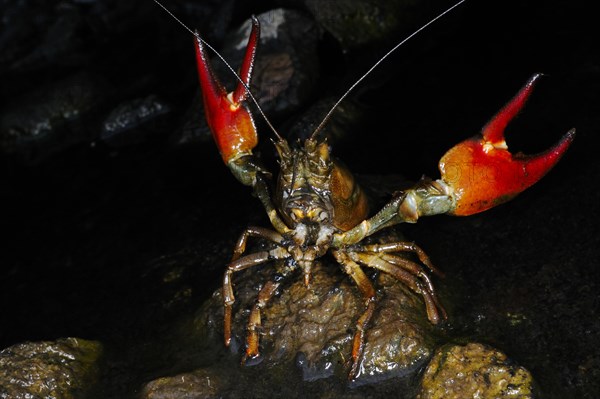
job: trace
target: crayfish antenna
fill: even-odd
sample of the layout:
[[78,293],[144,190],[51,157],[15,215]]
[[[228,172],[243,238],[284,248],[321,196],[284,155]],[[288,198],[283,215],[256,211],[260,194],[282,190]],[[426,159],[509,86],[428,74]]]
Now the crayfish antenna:
[[317,127],[310,136],[310,140],[314,140],[319,133],[324,127],[331,117],[334,111],[339,105],[359,83],[360,83],[376,68],[388,57],[400,47],[419,33],[463,3],[467,0],[461,0],[450,7],[430,20],[412,33],[402,40],[386,53],[349,88],[331,108]]

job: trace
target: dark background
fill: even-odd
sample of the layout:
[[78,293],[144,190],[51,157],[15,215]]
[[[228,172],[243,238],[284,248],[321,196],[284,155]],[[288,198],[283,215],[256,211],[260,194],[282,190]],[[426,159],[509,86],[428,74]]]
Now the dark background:
[[[119,349],[147,338],[147,331],[196,308],[215,288],[236,236],[247,223],[268,224],[259,203],[232,178],[207,135],[183,141],[182,127],[189,121],[188,111],[198,90],[190,35],[153,2],[71,1],[49,3],[5,1],[0,6],[3,18],[0,35],[0,115],[3,119],[0,192],[2,244],[0,255],[0,348],[24,341],[76,336],[106,342],[116,360],[127,355]],[[600,75],[596,17],[583,1],[470,1],[407,44],[364,83],[365,87],[354,97],[369,112],[333,151],[359,174],[401,174],[414,181],[424,174],[437,177],[436,162],[449,147],[476,132],[535,72],[546,73],[523,113],[509,127],[506,138],[513,152],[535,153],[550,147],[571,127],[577,127],[577,138],[565,157],[543,180],[509,204],[469,218],[435,217],[405,229],[407,235],[419,243],[448,275],[450,305],[451,322],[456,334],[495,345],[532,371],[546,398],[594,398],[600,396],[599,248],[597,183],[600,169],[597,157]],[[38,99],[64,81],[82,74],[94,75],[89,109],[45,138],[17,145],[6,128],[10,114],[34,115],[45,104]],[[338,95],[406,32],[401,29],[387,41],[347,49],[326,33],[319,42],[320,82],[305,106],[324,95]],[[282,5],[276,2],[230,2],[231,12],[208,2],[164,2],[189,25],[202,31],[218,48],[225,33],[251,15]],[[101,135],[100,122],[119,102],[155,95],[170,109],[155,119],[110,138]],[[161,261],[183,254],[193,263],[196,256],[200,267],[184,269],[191,295],[173,307],[162,306],[170,288],[157,282]],[[444,7],[442,2],[413,17],[417,27]],[[300,2],[285,3],[310,15]],[[284,125],[293,114],[275,120]],[[261,131],[263,144],[269,133]]]

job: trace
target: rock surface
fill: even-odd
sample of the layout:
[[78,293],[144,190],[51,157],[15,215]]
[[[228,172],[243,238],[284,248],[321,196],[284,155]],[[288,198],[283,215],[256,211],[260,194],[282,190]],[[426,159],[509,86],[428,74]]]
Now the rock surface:
[[400,0],[385,1],[377,0],[367,2],[358,0],[341,0],[324,2],[316,0],[304,0],[304,5],[313,15],[317,22],[340,42],[343,47],[347,49],[358,46],[366,46],[378,41],[386,40],[400,29],[416,29],[420,16],[432,11],[438,1],[429,2],[425,4],[419,2]]
[[31,92],[18,96],[7,105],[0,110],[0,151],[8,154],[17,156],[21,161],[28,163],[36,163],[53,153],[63,150],[70,145],[91,139],[89,124],[92,116],[106,99],[110,90],[109,85],[100,77],[85,72],[80,74],[44,85]]
[[[364,300],[350,278],[343,273],[333,261],[325,260],[323,265],[315,265],[310,287],[306,287],[301,277],[295,274],[287,278],[287,282],[267,305],[262,314],[261,359],[267,366],[292,364],[295,358],[297,366],[301,368],[304,380],[315,380],[336,374],[345,381],[351,357],[351,342],[354,334],[356,321],[364,310]],[[434,348],[433,327],[427,320],[422,300],[397,281],[386,275],[380,274],[376,279],[375,285],[378,290],[378,300],[375,313],[366,335],[366,344],[358,375],[353,386],[382,380],[395,376],[407,376],[426,363]],[[245,345],[245,337],[249,311],[256,300],[258,292],[264,283],[273,277],[273,265],[267,265],[259,271],[254,270],[234,276],[236,302],[234,309],[232,333],[234,341],[231,348],[235,352]],[[222,335],[222,300],[221,291],[217,290],[197,318],[199,325],[203,327],[208,326],[218,335]]]
[[178,375],[170,377],[165,377],[152,381],[145,385],[140,396],[146,399],[195,399],[220,397],[219,393],[225,388],[223,382],[218,379],[210,370],[200,369],[193,372]]
[[477,343],[471,343],[464,346],[457,346],[445,347],[438,349],[425,372],[422,381],[421,391],[417,397],[419,399],[462,399],[467,398],[490,399],[533,399],[533,380],[531,374],[526,369],[512,364],[504,353]]
[[93,384],[97,376],[98,368],[97,362],[102,352],[102,347],[100,343],[76,338],[64,338],[56,341],[23,343],[12,346],[0,351],[0,398],[20,399],[39,398],[53,398],[68,399],[81,397]]

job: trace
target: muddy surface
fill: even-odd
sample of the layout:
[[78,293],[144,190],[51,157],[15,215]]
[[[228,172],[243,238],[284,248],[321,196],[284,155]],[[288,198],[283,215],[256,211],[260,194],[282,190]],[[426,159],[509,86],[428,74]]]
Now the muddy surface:
[[[202,331],[196,317],[217,287],[235,241],[245,226],[269,224],[259,203],[230,176],[208,135],[197,130],[190,109],[199,94],[190,35],[151,2],[67,1],[54,6],[9,0],[0,8],[0,118],[2,237],[0,260],[0,343],[2,349],[26,342],[54,342],[66,336],[101,342],[104,354],[98,361],[98,386],[86,397],[161,397],[161,387],[168,383],[204,385],[208,392],[224,392],[235,398],[234,384],[266,397],[277,387],[287,396],[387,397],[391,394],[415,398],[423,370],[419,367],[409,379],[396,378],[352,388],[339,376],[307,382],[295,361],[281,373],[270,373],[264,362],[254,367],[241,367],[239,353],[224,349],[218,326]],[[468,218],[433,217],[402,228],[402,233],[425,249],[447,278],[435,281],[450,319],[437,333],[442,341],[461,344],[479,342],[499,350],[532,374],[540,398],[596,398],[600,396],[599,250],[600,246],[598,177],[600,169],[594,145],[599,126],[600,60],[592,15],[580,3],[511,1],[463,4],[460,10],[413,40],[358,87],[338,121],[332,150],[356,173],[377,176],[366,180],[379,187],[383,175],[400,173],[413,182],[423,174],[437,176],[436,163],[448,147],[477,132],[535,71],[547,73],[521,116],[508,127],[507,138],[511,150],[534,154],[548,147],[573,126],[579,131],[575,143],[557,167],[535,186],[508,204]],[[297,121],[313,121],[315,110],[340,94],[390,46],[376,36],[365,45],[349,43],[316,17],[310,1],[244,3],[208,1],[165,3],[219,48],[252,12],[256,14],[283,6],[294,9],[319,26],[314,51],[319,71],[305,70],[308,86],[289,111],[275,110],[275,125],[288,132]],[[276,169],[267,131],[260,121],[261,154],[269,168]],[[396,43],[403,32],[387,27],[391,43]],[[392,191],[373,188],[384,196]],[[279,85],[267,93],[281,93]],[[108,120],[115,129],[102,128]],[[182,139],[188,126],[193,133]]]

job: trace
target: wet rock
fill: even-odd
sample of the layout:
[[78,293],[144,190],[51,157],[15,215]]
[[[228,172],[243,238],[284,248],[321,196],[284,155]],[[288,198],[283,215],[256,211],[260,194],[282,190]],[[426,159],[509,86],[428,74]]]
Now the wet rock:
[[[87,38],[83,29],[85,18],[80,8],[69,2],[63,2],[59,5],[48,3],[33,4],[33,2],[24,1],[7,1],[0,5],[0,13],[4,16],[0,21],[0,72],[7,70],[19,70],[37,68],[54,64],[68,65],[81,62],[84,51],[84,43]],[[29,23],[24,24],[18,23],[18,19],[26,19]]]
[[0,397],[14,399],[37,398],[56,398],[67,399],[80,397],[85,394],[95,381],[98,372],[97,363],[102,351],[101,343],[75,338],[66,338],[50,342],[34,342],[17,344],[0,351]]
[[150,95],[143,98],[138,98],[121,104],[112,111],[105,120],[102,125],[102,130],[100,134],[100,139],[111,145],[116,146],[128,145],[143,142],[149,139],[149,136],[156,135],[157,132],[164,131],[164,127],[162,122],[164,115],[168,114],[170,110],[170,106],[156,95]]
[[[198,29],[203,36],[204,39],[212,43],[223,39],[231,23],[232,15],[236,7],[240,6],[233,0],[207,0],[202,2],[186,0],[180,2],[165,4],[170,11],[179,18],[185,21],[192,21],[189,26],[193,29]],[[169,21],[161,17],[161,24],[168,25],[179,25],[173,20]],[[156,4],[151,4],[152,9],[158,7]],[[172,36],[165,39],[172,42]],[[185,42],[186,47],[190,46],[190,42]],[[162,15],[167,19],[167,14]]]
[[[269,119],[279,118],[288,115],[305,103],[315,87],[319,72],[316,48],[319,32],[314,21],[300,13],[292,10],[276,9],[257,16],[261,23],[261,34],[256,57],[251,87],[254,96]],[[207,140],[210,135],[205,120],[199,94],[184,117],[182,132],[178,133],[175,141],[182,143]],[[252,23],[248,20],[234,32],[228,36],[221,52],[222,56],[235,70],[241,65]],[[216,57],[212,57],[212,64],[218,76],[228,90],[232,90],[238,82],[229,69]],[[262,125],[261,116],[254,110],[255,121]],[[247,100],[248,104],[252,108],[251,100]]]
[[[354,334],[356,321],[364,310],[364,300],[353,283],[333,261],[326,260],[324,265],[315,265],[310,287],[306,287],[300,275],[292,275],[262,312],[261,361],[271,369],[273,365],[280,365],[285,368],[294,362],[301,368],[304,380],[316,380],[337,374],[342,381],[347,378],[351,355],[351,342]],[[387,275],[379,275],[374,284],[379,289],[377,308],[366,336],[366,344],[359,374],[353,385],[370,383],[396,376],[407,376],[425,363],[433,351],[432,327],[427,320],[422,301],[400,283]],[[233,338],[232,351],[237,353],[245,344],[246,327],[250,310],[256,299],[258,292],[265,282],[273,278],[274,266],[266,266],[259,271],[255,270],[248,273],[240,273],[234,277],[236,300],[234,307],[232,334]],[[216,329],[216,334],[222,334],[222,297],[219,289],[213,296],[210,302],[197,317],[199,328]]]
[[53,153],[73,144],[89,139],[94,133],[84,127],[93,113],[97,111],[98,105],[104,101],[108,94],[106,84],[102,79],[86,73],[82,73],[51,84],[46,85],[14,101],[0,113],[0,149],[5,153],[13,155],[25,162],[34,163],[44,159]]
[[327,31],[338,40],[345,50],[375,42],[386,40],[400,29],[407,30],[413,30],[419,27],[423,22],[420,17],[432,14],[437,2],[424,2],[400,0],[389,1],[383,0],[368,1],[354,0],[340,0],[332,1],[304,0],[304,5],[312,14],[318,23]]
[[[0,73],[9,72],[16,74],[50,68],[79,67],[90,67],[90,61],[116,63],[121,71],[137,61],[149,59],[154,56],[143,49],[161,50],[155,45],[168,38],[172,56],[173,50],[172,36],[165,34],[179,28],[176,22],[168,20],[168,16],[164,14],[165,18],[157,19],[160,9],[155,3],[138,0],[123,2],[112,0],[99,1],[89,0],[68,0],[57,2],[39,2],[28,0],[10,0],[0,3]],[[197,26],[205,26],[212,38],[222,38],[226,27],[230,22],[233,9],[233,1],[210,0],[201,2],[184,1],[169,5],[170,10],[184,20],[194,21]],[[114,57],[124,49],[130,50],[132,57]]]
[[[3,83],[0,88],[0,151],[24,163],[35,164],[77,143],[95,141],[102,132],[102,138],[114,145],[137,143],[146,138],[149,121],[142,108],[157,116],[156,102],[143,97],[151,93],[159,97],[163,112],[166,98],[171,104],[181,101],[189,105],[190,90],[189,77],[193,77],[193,58],[189,58],[190,41],[174,39],[173,32],[180,32],[181,27],[154,3],[137,0],[129,2],[72,0],[50,3],[8,0],[0,5],[0,73]],[[207,28],[209,40],[221,40],[232,16],[234,2],[212,0],[200,3],[188,1],[180,2],[172,10],[182,19]],[[171,133],[174,129],[152,125],[151,129]],[[170,124],[181,117],[181,113],[158,118],[162,120],[171,117]],[[185,109],[179,102],[173,109]],[[103,120],[112,127],[102,128]]]
[[378,313],[372,326],[367,333],[367,343],[356,384],[375,382],[385,378],[407,376],[425,364],[430,357],[435,346],[432,334],[432,326],[428,321],[425,316],[423,303],[405,286],[388,275],[382,274],[379,279],[380,290],[384,292],[382,299],[378,304]]
[[[265,112],[272,116],[284,114],[296,109],[306,99],[315,86],[318,74],[318,61],[316,48],[319,32],[314,21],[297,11],[282,9],[276,9],[257,15],[261,25],[260,42],[255,60],[255,65],[251,84],[254,95]],[[247,40],[251,30],[251,22],[248,20],[226,40],[224,49],[222,53],[225,59],[236,65],[240,65],[246,48]],[[231,83],[231,88],[237,81],[220,61],[215,66],[223,80]]]
[[172,141],[178,144],[187,144],[195,142],[203,142],[212,140],[211,137],[211,133],[205,118],[203,107],[202,97],[199,92],[193,99],[190,106],[185,113],[182,119],[181,127],[173,136]]
[[190,399],[213,398],[222,396],[218,394],[226,387],[218,374],[212,372],[208,369],[200,369],[192,372],[169,377],[164,377],[147,383],[142,390],[141,398],[146,399]]
[[497,399],[512,398],[526,399],[533,398],[533,382],[531,374],[527,370],[512,363],[504,353],[480,344],[473,343],[463,346],[446,346],[438,350],[429,365],[423,377],[421,390],[417,399],[461,399],[466,398]]
[[[338,105],[324,126],[319,135],[327,140],[329,144],[333,144],[341,142],[350,138],[354,132],[360,131],[362,119],[365,113],[364,108],[360,107],[357,103],[347,98]],[[316,102],[296,120],[289,124],[289,137],[288,141],[293,141],[297,139],[303,140],[309,138],[339,98],[327,97]]]

